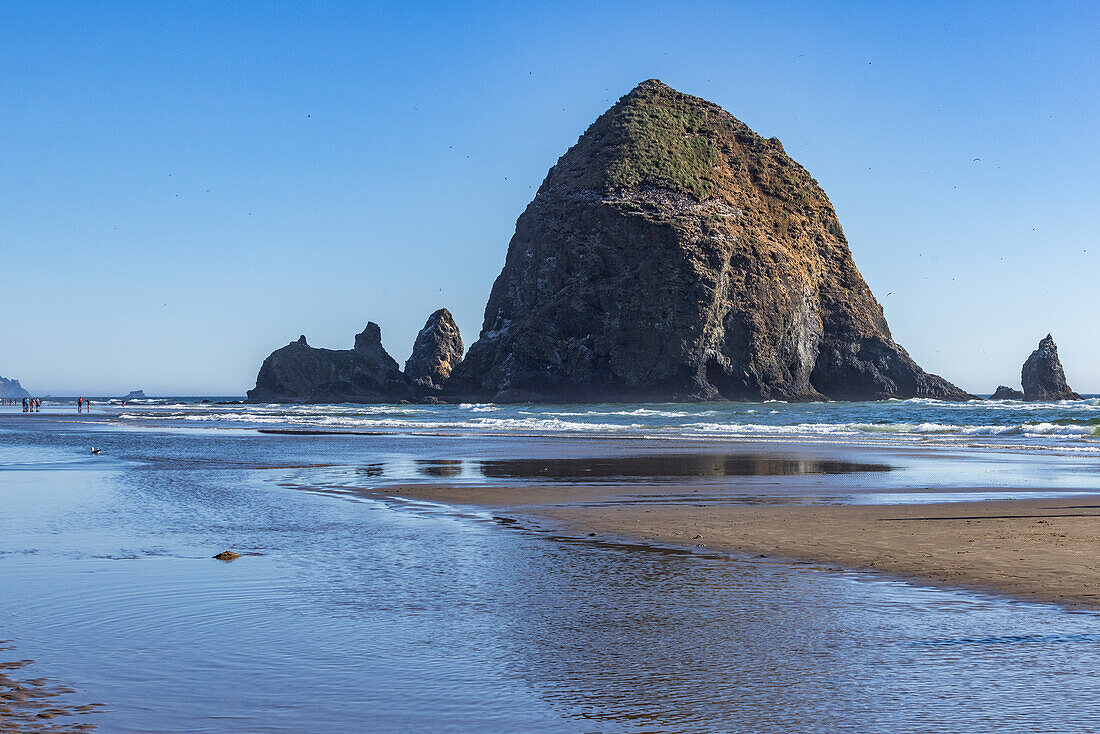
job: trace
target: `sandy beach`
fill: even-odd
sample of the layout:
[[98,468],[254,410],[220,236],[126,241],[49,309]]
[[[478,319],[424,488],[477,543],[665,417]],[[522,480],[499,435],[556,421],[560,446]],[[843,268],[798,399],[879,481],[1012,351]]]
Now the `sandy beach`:
[[493,507],[504,516],[521,518],[561,534],[676,545],[818,563],[841,568],[877,571],[926,584],[963,587],[1078,608],[1100,608],[1100,496],[1019,500],[877,505],[734,504],[710,501],[704,489],[687,487],[566,487],[554,486],[486,488],[438,485],[389,488],[394,494],[415,499]]

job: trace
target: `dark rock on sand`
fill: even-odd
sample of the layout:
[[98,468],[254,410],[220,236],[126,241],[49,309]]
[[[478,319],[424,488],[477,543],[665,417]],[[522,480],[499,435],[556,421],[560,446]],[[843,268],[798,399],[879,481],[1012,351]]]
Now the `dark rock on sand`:
[[777,139],[766,140],[718,106],[651,80],[641,84],[600,117],[550,171],[533,200],[518,220],[503,269],[492,288],[479,338],[454,373],[445,392],[453,398],[512,400],[855,400],[920,397],[964,400],[973,397],[940,377],[924,372],[893,339],[882,310],[853,262],[846,238],[827,196],[810,174],[786,154]]
[[1024,393],[1007,386],[1000,385],[995,392],[990,398],[992,400],[1024,400]]
[[20,399],[26,397],[31,397],[30,393],[25,390],[20,384],[19,380],[0,377],[0,398],[13,398]]
[[464,348],[459,329],[451,314],[445,307],[431,314],[422,330],[417,335],[410,358],[406,361],[404,373],[414,386],[437,391],[451,375],[455,367],[462,361]]
[[238,553],[231,551],[227,550],[219,553],[212,557],[215,559],[225,561],[232,561],[237,559],[241,557]]
[[1082,397],[1072,390],[1067,384],[1062,366],[1059,359],[1056,344],[1049,333],[1024,363],[1021,376],[1024,400],[1035,401],[1078,400]]
[[299,402],[322,403],[350,402],[361,403],[396,402],[414,396],[410,387],[395,361],[382,347],[379,326],[372,322],[356,337],[352,350],[334,350],[310,347],[302,335],[299,340],[273,352],[261,365],[254,390],[248,391],[248,402]]

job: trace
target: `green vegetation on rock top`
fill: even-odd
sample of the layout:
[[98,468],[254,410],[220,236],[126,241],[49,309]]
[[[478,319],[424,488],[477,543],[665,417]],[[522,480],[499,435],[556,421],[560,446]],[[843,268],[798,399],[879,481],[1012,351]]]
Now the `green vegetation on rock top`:
[[718,185],[716,169],[721,157],[713,142],[719,135],[732,133],[719,110],[661,84],[650,82],[642,85],[612,110],[608,121],[610,142],[618,153],[607,166],[602,183],[609,188],[628,188],[647,182],[687,192],[701,201],[713,195]]

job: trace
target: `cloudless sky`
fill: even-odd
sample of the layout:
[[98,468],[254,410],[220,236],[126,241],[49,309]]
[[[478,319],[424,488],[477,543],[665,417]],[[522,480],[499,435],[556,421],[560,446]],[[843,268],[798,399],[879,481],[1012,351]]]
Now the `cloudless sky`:
[[895,338],[923,366],[976,393],[1019,383],[1020,365],[1047,331],[1055,335],[1070,384],[1081,392],[1100,392],[1100,244],[1095,233],[1100,179],[1100,12],[1093,3],[821,3],[729,2],[428,3],[0,2],[0,305],[3,315],[0,372],[40,394],[244,394],[266,354],[305,333],[313,346],[347,348],[369,319],[380,323],[385,347],[403,365],[418,329],[436,307],[452,309],[468,346],[477,338],[486,299],[518,217],[550,167],[598,115],[639,82],[652,77],[721,105],[766,137],[774,136],[818,179],[837,209],[857,264],[884,307]]

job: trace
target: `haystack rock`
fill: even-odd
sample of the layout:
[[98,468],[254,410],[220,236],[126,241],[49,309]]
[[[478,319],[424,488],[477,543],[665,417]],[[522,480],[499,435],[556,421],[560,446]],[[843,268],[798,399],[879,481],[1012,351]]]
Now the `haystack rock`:
[[1024,400],[1035,401],[1078,400],[1082,397],[1072,390],[1067,384],[1062,366],[1059,359],[1056,344],[1049,333],[1039,344],[1037,349],[1030,355],[1023,365],[1021,377]]
[[1004,385],[999,385],[995,392],[990,398],[992,400],[1024,400],[1024,394],[1020,391]]
[[0,377],[0,398],[12,398],[19,399],[32,396],[20,384],[19,380]]
[[785,153],[778,139],[765,139],[718,106],[649,79],[598,118],[548,174],[534,198],[518,220],[503,269],[492,288],[479,338],[451,378],[449,394],[500,400],[860,400],[919,397],[966,400],[972,396],[939,377],[924,372],[892,338],[882,311],[857,269],[831,203],[813,178]]
[[459,329],[450,312],[445,308],[441,308],[432,314],[418,334],[414,343],[412,354],[405,364],[405,376],[416,386],[432,390],[441,389],[444,383],[451,375],[455,367],[462,361],[464,348]]
[[304,336],[269,355],[260,368],[255,389],[248,391],[248,402],[370,403],[393,402],[412,398],[412,391],[397,363],[382,347],[379,326],[371,321],[362,332],[356,336],[353,350],[334,350],[310,347]]

